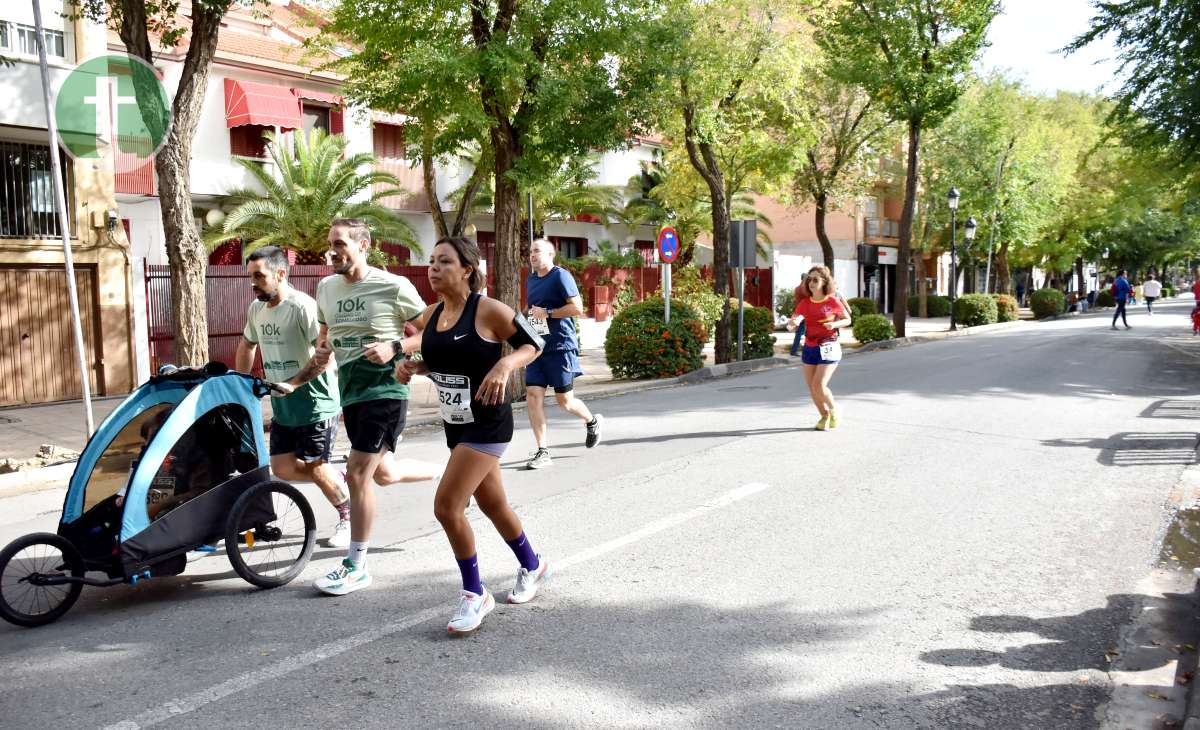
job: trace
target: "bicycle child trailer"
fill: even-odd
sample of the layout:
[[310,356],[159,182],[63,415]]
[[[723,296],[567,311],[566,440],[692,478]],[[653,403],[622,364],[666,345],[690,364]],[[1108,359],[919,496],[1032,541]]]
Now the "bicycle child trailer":
[[125,399],[102,423],[83,449],[69,484],[57,533],[34,533],[15,540],[0,552],[0,616],[14,624],[32,627],[54,622],[73,606],[85,585],[109,586],[184,573],[189,551],[222,541],[235,573],[255,586],[270,588],[287,584],[305,568],[315,545],[315,520],[309,503],[295,486],[271,478],[259,402],[274,386],[254,376],[233,372],[218,362],[198,369],[166,366]]

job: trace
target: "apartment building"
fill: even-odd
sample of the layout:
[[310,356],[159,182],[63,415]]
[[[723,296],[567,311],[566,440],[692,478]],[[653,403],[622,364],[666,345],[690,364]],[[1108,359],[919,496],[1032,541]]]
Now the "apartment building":
[[[0,338],[0,406],[79,398],[82,388],[74,357],[74,343],[59,219],[55,203],[47,126],[31,3],[0,3],[0,54],[13,62],[0,72],[0,176]],[[105,395],[128,392],[134,383],[131,262],[128,241],[117,223],[112,159],[77,160],[63,153],[62,162],[71,242],[92,394]],[[81,59],[104,52],[107,45],[105,28],[93,23],[64,19],[62,1],[44,0],[42,5],[51,81],[57,87]]]

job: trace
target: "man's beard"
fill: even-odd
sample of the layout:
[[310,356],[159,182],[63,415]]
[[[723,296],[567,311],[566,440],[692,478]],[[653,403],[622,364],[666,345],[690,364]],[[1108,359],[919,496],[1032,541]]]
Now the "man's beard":
[[334,268],[334,273],[341,275],[348,273],[352,267],[352,262],[347,258],[342,258],[339,263],[336,262],[333,264]]
[[277,296],[273,293],[268,293],[261,289],[254,287],[253,290],[257,299],[264,302],[270,302]]

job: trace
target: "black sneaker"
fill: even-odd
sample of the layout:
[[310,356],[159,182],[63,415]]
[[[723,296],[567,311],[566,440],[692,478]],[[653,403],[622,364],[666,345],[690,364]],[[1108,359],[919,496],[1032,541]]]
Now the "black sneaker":
[[587,433],[585,443],[586,448],[593,448],[601,439],[601,425],[603,417],[599,414],[595,414],[591,422],[587,424],[586,429]]

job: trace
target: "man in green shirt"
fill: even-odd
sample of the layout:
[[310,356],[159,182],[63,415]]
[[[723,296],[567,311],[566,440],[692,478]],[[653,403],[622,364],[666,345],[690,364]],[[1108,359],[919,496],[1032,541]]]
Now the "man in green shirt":
[[[264,372],[267,381],[283,382],[295,375],[315,354],[315,344],[320,331],[316,302],[306,294],[291,287],[287,282],[288,262],[286,253],[278,247],[268,246],[255,250],[248,258],[246,267],[256,299],[249,305],[246,325],[236,353],[235,368],[241,372],[251,372],[257,351],[261,346]],[[337,510],[339,519],[326,543],[332,547],[347,547],[350,542],[350,501],[330,462],[338,427],[338,401],[330,373],[324,371],[286,397],[272,396],[272,425],[270,435],[271,470],[274,475],[287,481],[311,481],[317,485]]]
[[346,474],[351,496],[351,539],[348,554],[340,567],[313,583],[318,590],[331,595],[342,595],[371,585],[366,563],[368,542],[375,512],[375,498],[372,481],[379,484],[433,479],[441,472],[437,465],[428,464],[402,469],[392,456],[405,422],[409,389],[395,380],[394,362],[403,356],[399,342],[403,337],[405,322],[417,316],[427,307],[410,280],[370,266],[366,260],[373,241],[365,222],[355,219],[336,219],[329,232],[329,257],[336,273],[320,281],[316,297],[320,327],[317,350],[311,361],[287,382],[298,388],[324,369],[331,355],[336,358],[341,406],[351,447]]

